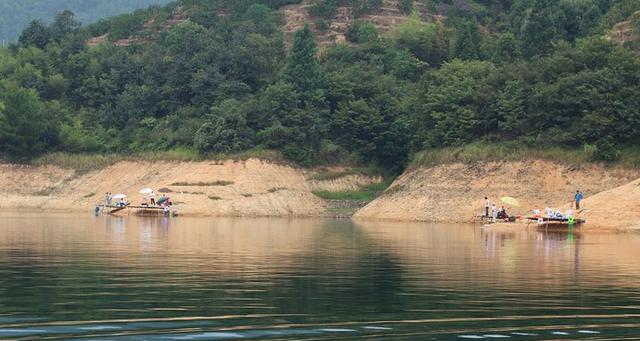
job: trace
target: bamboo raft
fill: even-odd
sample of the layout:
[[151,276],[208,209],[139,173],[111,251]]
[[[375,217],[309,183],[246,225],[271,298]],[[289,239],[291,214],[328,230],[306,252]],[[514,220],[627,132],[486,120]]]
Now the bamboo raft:
[[166,211],[164,207],[158,206],[128,205],[124,206],[108,205],[103,205],[103,212],[106,212],[107,214],[114,215],[119,212],[123,213],[126,211],[127,215],[132,213],[140,216],[160,216],[165,215],[176,216],[178,212],[170,210]]
[[[528,225],[534,222],[536,223],[538,228],[553,229],[567,229],[571,227],[578,227],[587,222],[583,219],[574,219],[574,223],[571,225],[568,218],[560,218],[538,217],[526,217],[529,221]],[[539,220],[542,219],[542,221]]]

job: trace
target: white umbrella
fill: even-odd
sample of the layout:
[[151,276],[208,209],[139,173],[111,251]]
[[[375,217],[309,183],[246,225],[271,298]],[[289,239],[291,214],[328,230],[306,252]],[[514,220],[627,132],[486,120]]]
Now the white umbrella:
[[115,195],[111,198],[116,199],[123,199],[127,197],[125,194],[118,194],[116,195]]
[[153,189],[149,188],[144,188],[139,191],[140,194],[149,194],[153,192]]

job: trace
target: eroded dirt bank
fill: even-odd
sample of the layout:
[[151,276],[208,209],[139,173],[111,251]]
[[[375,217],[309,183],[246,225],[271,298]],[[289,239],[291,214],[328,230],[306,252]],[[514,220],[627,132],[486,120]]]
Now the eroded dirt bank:
[[626,230],[631,230],[640,231],[640,179],[639,179],[622,186],[602,192],[587,198],[580,204],[586,209],[581,213],[581,217],[587,220],[589,226],[593,226],[603,229]]
[[[120,162],[100,170],[84,174],[77,174],[72,170],[52,166],[36,167],[6,164],[0,164],[0,209],[38,209],[69,211],[89,211],[104,200],[104,192],[125,193],[133,204],[141,203],[142,197],[137,191],[146,187],[164,190],[178,206],[179,213],[189,215],[230,216],[330,216],[331,204],[313,194],[315,190],[336,191],[356,190],[363,186],[383,181],[380,177],[374,177],[355,174],[344,168],[305,169],[254,159],[243,161],[169,162]],[[583,167],[573,167],[547,161],[523,162],[485,162],[470,164],[460,163],[410,169],[397,179],[383,195],[357,212],[353,218],[409,221],[448,222],[468,222],[483,211],[483,197],[488,196],[500,206],[499,197],[512,196],[520,200],[521,208],[509,208],[509,214],[525,215],[535,208],[542,209],[548,206],[558,209],[566,209],[575,191],[580,188],[586,195],[579,217],[587,220],[586,229],[618,230],[640,229],[640,171],[591,165]]]
[[[509,213],[524,215],[534,208],[543,209],[548,206],[558,209],[567,207],[577,189],[585,192],[586,200],[582,202],[585,209],[580,215],[587,220],[586,228],[618,229],[627,229],[640,224],[640,187],[630,182],[640,178],[640,172],[636,171],[592,165],[583,167],[573,167],[547,161],[531,161],[527,162],[485,162],[470,164],[459,163],[412,169],[407,171],[395,181],[383,195],[356,213],[355,219],[380,219],[414,221],[447,222],[465,222],[472,221],[474,216],[480,215],[483,209],[483,199],[486,195],[500,207],[499,197],[510,196],[517,198],[521,204],[521,208],[509,209]],[[619,214],[625,215],[625,219],[611,219]]]
[[[176,203],[181,214],[223,216],[321,216],[327,209],[325,201],[314,195],[311,191],[320,190],[337,191],[354,190],[364,185],[382,181],[381,178],[352,174],[342,168],[309,170],[253,159],[245,161],[167,162],[120,162],[101,170],[79,175],[73,171],[52,166],[38,167],[4,164],[0,164],[0,192],[2,196],[0,208],[9,209],[38,208],[52,210],[77,211],[88,211],[103,201],[106,192],[127,194],[132,204],[139,204],[142,200],[139,190],[146,187],[168,191],[167,195]],[[328,173],[344,174],[336,177],[317,176]]]

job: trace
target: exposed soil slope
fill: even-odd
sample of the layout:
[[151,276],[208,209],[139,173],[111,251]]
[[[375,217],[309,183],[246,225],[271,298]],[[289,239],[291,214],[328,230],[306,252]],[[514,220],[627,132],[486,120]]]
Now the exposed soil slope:
[[[464,222],[470,221],[483,210],[483,199],[486,195],[500,207],[499,197],[512,196],[520,200],[521,208],[508,208],[510,214],[526,214],[533,209],[544,209],[546,206],[560,208],[567,206],[575,190],[580,189],[586,194],[587,200],[583,202],[583,207],[589,207],[597,203],[595,194],[620,186],[640,177],[640,172],[620,169],[611,169],[596,165],[577,168],[546,161],[519,162],[487,162],[471,164],[450,164],[409,170],[395,181],[383,195],[356,213],[355,218],[443,222],[447,221]],[[589,226],[595,226],[597,222],[588,221]],[[635,215],[640,218],[640,211],[635,210]],[[619,201],[627,199],[620,197]]]
[[580,217],[586,219],[589,227],[596,227],[600,229],[631,230],[640,230],[640,178],[625,185],[599,193],[585,199],[581,205],[584,209],[580,214]]
[[622,43],[627,43],[636,41],[640,40],[640,28],[635,26],[635,22],[640,21],[640,11],[638,11],[633,14],[629,20],[621,22],[615,25],[609,34],[609,38]]
[[[139,204],[142,200],[139,190],[146,187],[169,190],[167,194],[176,203],[180,203],[178,209],[181,214],[232,216],[244,215],[255,216],[316,216],[325,213],[326,203],[311,192],[315,190],[343,191],[356,189],[361,186],[382,181],[380,177],[370,177],[346,172],[342,169],[309,170],[253,159],[245,161],[173,162],[120,162],[101,170],[78,176],[74,171],[51,166],[43,167],[32,167],[13,165],[1,165],[0,190],[3,198],[0,202],[0,208],[33,208],[87,211],[103,201],[106,192],[127,194],[132,204]],[[318,174],[328,172],[346,174],[336,178],[325,180],[313,180]]]
[[[283,8],[285,23],[283,29],[288,47],[292,45],[294,33],[303,27],[305,23],[310,23],[313,30],[317,38],[318,45],[322,47],[333,44],[346,42],[345,34],[352,23],[359,20],[365,21],[369,21],[376,25],[380,33],[385,33],[395,26],[405,21],[409,17],[399,10],[399,0],[383,0],[381,6],[367,13],[357,17],[354,16],[350,7],[344,6],[338,7],[335,16],[331,19],[331,23],[329,28],[321,30],[316,27],[317,19],[311,16],[308,11],[311,1],[309,0],[304,0],[298,4],[288,5]],[[433,13],[429,13],[425,5],[421,2],[414,2],[415,8],[425,20],[444,20],[444,17]]]

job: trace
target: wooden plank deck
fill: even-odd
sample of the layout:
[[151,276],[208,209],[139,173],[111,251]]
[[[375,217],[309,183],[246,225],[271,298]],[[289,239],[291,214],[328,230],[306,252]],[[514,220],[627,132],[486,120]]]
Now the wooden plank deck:
[[[526,217],[529,221],[528,226],[532,223],[536,223],[536,228],[540,229],[556,231],[570,231],[574,227],[578,229],[580,228],[582,224],[586,223],[586,220],[582,219],[574,219],[574,224],[569,224],[569,218],[561,218],[538,217]],[[542,222],[538,221],[541,218]]]
[[107,213],[112,214],[121,211],[127,208],[127,206],[122,207],[112,206],[105,206],[105,208],[111,208],[111,210]]
[[[540,217],[527,217],[528,220],[538,222],[540,218],[544,219],[543,220],[543,223],[568,223],[569,219],[567,218],[558,218]],[[586,222],[584,219],[580,219],[576,218],[575,217],[574,222],[575,225],[582,224]]]
[[146,212],[156,214],[161,214],[165,212],[165,207],[157,206],[130,205],[125,206],[105,205],[103,207],[104,210],[110,209],[106,213],[110,214],[114,214],[122,211],[126,209],[136,210],[136,212],[142,213]]

